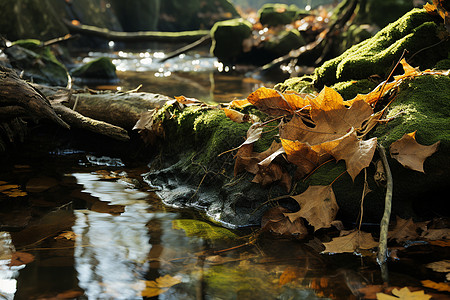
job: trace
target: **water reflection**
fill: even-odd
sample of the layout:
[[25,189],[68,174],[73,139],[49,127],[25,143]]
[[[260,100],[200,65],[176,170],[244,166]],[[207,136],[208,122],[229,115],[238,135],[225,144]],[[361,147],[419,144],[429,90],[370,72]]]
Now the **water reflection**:
[[147,257],[151,249],[146,223],[153,217],[153,213],[148,212],[148,205],[145,199],[147,194],[128,187],[117,182],[100,181],[96,175],[90,174],[77,173],[72,175],[77,178],[78,183],[84,185],[84,192],[88,193],[102,201],[106,201],[114,205],[126,205],[125,211],[119,215],[114,215],[86,210],[75,211],[76,220],[73,230],[77,236],[75,252],[75,267],[78,273],[79,285],[85,292],[89,299],[103,299],[107,298],[122,299],[139,299],[141,291],[145,286],[141,281],[149,269]]
[[16,278],[18,275],[18,270],[24,267],[24,265],[17,267],[11,267],[10,264],[12,256],[15,251],[15,249],[12,243],[11,237],[8,232],[0,232],[0,298],[3,299],[10,300],[14,299],[14,295],[16,291],[17,287],[17,283]]

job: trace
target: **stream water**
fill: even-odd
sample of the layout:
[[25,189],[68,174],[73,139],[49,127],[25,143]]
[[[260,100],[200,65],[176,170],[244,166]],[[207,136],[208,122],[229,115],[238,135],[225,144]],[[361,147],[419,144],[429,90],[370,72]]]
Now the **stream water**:
[[[197,211],[167,207],[142,177],[148,170],[146,164],[129,163],[119,158],[81,150],[63,148],[38,158],[18,155],[0,170],[0,299],[141,299],[146,298],[177,299],[375,299],[375,293],[391,287],[407,287],[422,289],[421,280],[429,279],[439,281],[441,275],[424,267],[425,263],[446,256],[447,252],[432,252],[429,245],[415,245],[405,249],[401,258],[389,262],[388,270],[382,273],[372,254],[362,257],[351,254],[333,255],[319,254],[323,249],[317,238],[301,241],[265,235],[256,236],[257,227],[230,231],[213,223]],[[184,56],[166,62],[162,67],[153,61],[164,54],[120,52],[111,55],[118,69],[120,82],[111,89],[132,89],[142,84],[141,90],[166,94],[172,96],[179,94],[204,100],[219,102],[244,97],[264,82],[216,71],[220,66],[212,57]],[[18,197],[14,192],[26,192]],[[90,58],[100,55],[93,52]]]

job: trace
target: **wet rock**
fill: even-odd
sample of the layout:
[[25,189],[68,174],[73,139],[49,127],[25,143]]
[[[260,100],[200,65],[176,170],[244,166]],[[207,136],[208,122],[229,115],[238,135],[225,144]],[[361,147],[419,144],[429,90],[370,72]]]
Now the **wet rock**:
[[116,80],[117,78],[116,72],[116,68],[109,58],[105,57],[100,57],[70,71],[72,76],[87,79],[97,79]]

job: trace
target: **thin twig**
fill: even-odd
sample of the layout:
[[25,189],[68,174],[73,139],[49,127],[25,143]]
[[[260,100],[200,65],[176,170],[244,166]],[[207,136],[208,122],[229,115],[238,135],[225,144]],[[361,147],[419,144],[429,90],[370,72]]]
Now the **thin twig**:
[[382,265],[386,262],[387,256],[387,239],[389,223],[391,212],[392,201],[393,187],[393,181],[392,176],[388,162],[384,147],[380,144],[377,145],[383,164],[387,180],[386,188],[385,205],[384,213],[380,225],[380,231],[379,246],[377,258],[378,265]]

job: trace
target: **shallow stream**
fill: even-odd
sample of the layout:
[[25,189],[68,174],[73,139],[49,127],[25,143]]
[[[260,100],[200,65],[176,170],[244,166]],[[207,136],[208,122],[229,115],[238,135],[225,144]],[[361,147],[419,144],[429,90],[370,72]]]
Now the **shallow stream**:
[[[165,206],[152,187],[143,180],[143,174],[149,171],[145,161],[140,164],[126,162],[120,158],[74,149],[60,149],[38,158],[18,156],[0,169],[0,299],[140,299],[153,297],[165,299],[376,299],[376,292],[387,291],[390,287],[424,289],[421,280],[442,281],[442,273],[436,273],[425,267],[426,263],[448,257],[446,247],[437,249],[425,244],[413,244],[388,262],[387,269],[382,272],[372,252],[363,257],[351,254],[331,255],[320,254],[323,248],[317,237],[304,241],[275,237],[269,234],[258,235],[258,228],[231,230],[218,226],[197,211]],[[120,82],[110,89],[130,90],[142,84],[141,90],[170,95],[183,95],[213,102],[222,102],[244,97],[264,83],[258,80],[216,71],[220,66],[213,58],[198,56],[182,56],[155,67],[154,60],[164,54],[120,52],[111,55],[118,69]]]

